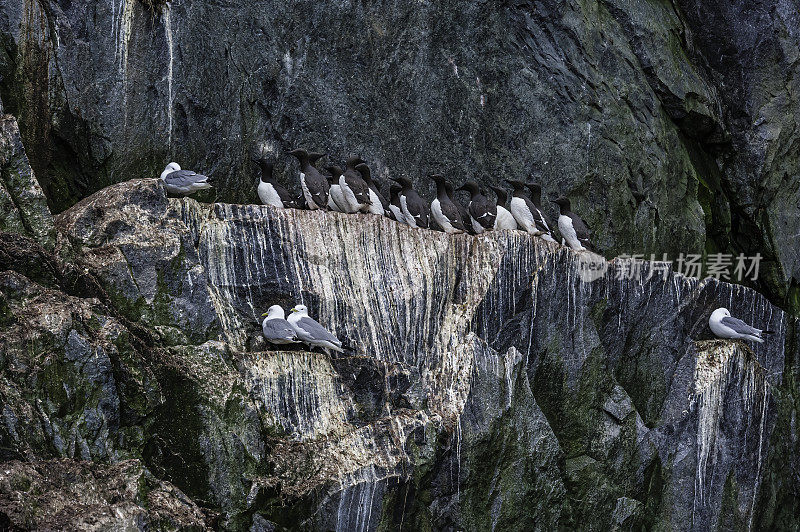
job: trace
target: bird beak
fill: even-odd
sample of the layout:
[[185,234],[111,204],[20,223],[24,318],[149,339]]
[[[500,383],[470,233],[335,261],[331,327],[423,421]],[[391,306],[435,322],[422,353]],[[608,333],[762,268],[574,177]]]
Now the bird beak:
[[261,317],[264,317],[268,315],[268,312],[263,312],[265,313],[262,313]]
[[292,307],[294,308],[290,309],[290,312],[296,312],[296,307]]

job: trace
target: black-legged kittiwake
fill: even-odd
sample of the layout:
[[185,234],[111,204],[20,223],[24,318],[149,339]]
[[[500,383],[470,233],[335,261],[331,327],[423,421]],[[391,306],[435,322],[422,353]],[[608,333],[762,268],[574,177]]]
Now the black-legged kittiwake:
[[713,311],[709,319],[709,326],[712,331],[717,337],[729,339],[739,339],[750,340],[763,343],[762,334],[770,334],[774,331],[763,330],[755,328],[745,323],[739,319],[731,317],[729,310],[726,308],[719,308]]
[[278,305],[272,305],[261,317],[265,317],[262,323],[262,331],[263,335],[270,343],[277,344],[289,344],[298,342],[297,334],[285,318],[284,309]]
[[188,195],[200,190],[204,190],[213,187],[208,181],[210,177],[188,170],[183,170],[177,162],[171,162],[166,167],[160,177],[169,193],[180,195]]
[[309,345],[321,347],[327,352],[329,349],[339,352],[343,352],[341,341],[308,315],[307,307],[303,304],[294,306],[287,321],[294,330],[299,339]]

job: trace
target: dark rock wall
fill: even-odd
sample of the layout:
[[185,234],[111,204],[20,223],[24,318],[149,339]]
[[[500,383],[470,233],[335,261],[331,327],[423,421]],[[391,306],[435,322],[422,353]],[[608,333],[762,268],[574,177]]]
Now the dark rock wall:
[[[217,525],[240,530],[261,519],[283,526],[328,530],[421,529],[686,528],[701,530],[796,523],[783,506],[799,484],[779,463],[792,452],[792,392],[795,322],[754,291],[740,286],[652,271],[648,262],[612,261],[605,277],[584,283],[577,254],[519,233],[500,232],[477,238],[417,230],[371,216],[352,216],[167,199],[157,180],[131,182],[104,189],[57,217],[57,227],[71,244],[77,264],[95,274],[117,316],[104,327],[150,330],[156,350],[142,361],[138,349],[125,355],[110,345],[103,350],[136,378],[126,390],[83,383],[79,390],[98,390],[98,398],[79,402],[81,418],[109,419],[97,433],[79,424],[71,430],[91,451],[103,443],[112,457],[122,453],[141,459],[155,475],[172,483],[218,517]],[[316,317],[347,341],[348,354],[332,358],[303,351],[266,351],[259,334],[258,316],[269,303],[307,303]],[[766,343],[753,346],[708,339],[707,314],[720,304],[775,332]],[[52,451],[46,434],[30,440],[34,455],[79,456],[83,445]],[[616,279],[627,267],[642,267],[643,281]],[[43,411],[52,426],[68,426],[72,417]],[[130,400],[138,408],[123,422],[118,411]],[[11,301],[12,316],[22,301],[38,300],[24,293]],[[93,333],[76,331],[87,346],[98,345]],[[51,380],[42,377],[32,396],[43,394]],[[94,414],[110,395],[112,406],[104,416]],[[53,349],[74,358],[66,332],[67,345]],[[23,354],[9,347],[13,361],[24,360]],[[13,413],[28,403],[11,403]]]
[[[248,154],[255,141],[267,140],[279,156],[282,179],[295,184],[294,165],[280,152],[297,144],[324,150],[339,160],[351,152],[363,155],[381,176],[405,173],[416,179],[436,169],[458,182],[472,177],[486,184],[536,171],[549,194],[570,192],[597,232],[596,243],[609,257],[620,253],[761,252],[765,259],[761,288],[782,305],[796,307],[798,206],[797,130],[797,1],[781,0],[720,6],[703,2],[555,1],[531,2],[400,2],[370,5],[356,2],[184,2],[7,0],[0,23],[3,48],[0,90],[8,111],[18,116],[33,165],[56,212],[109,183],[158,174],[169,159],[215,176],[218,200],[244,202],[256,200]],[[634,199],[628,180],[648,191],[644,202]]]

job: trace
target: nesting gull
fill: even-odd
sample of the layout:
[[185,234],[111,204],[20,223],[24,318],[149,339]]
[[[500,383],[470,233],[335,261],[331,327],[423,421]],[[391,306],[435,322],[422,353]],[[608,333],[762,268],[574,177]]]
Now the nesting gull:
[[295,343],[299,341],[294,330],[286,320],[283,308],[278,305],[272,305],[266,313],[262,314],[265,318],[262,323],[262,331],[263,335],[270,343],[277,344],[288,344]]
[[770,334],[774,331],[763,330],[755,328],[736,318],[731,317],[729,310],[726,308],[719,308],[711,313],[709,320],[709,327],[716,336],[721,338],[750,340],[763,343],[762,334]]
[[189,170],[182,170],[179,164],[175,162],[171,162],[166,167],[160,177],[165,184],[166,188],[169,193],[180,195],[188,195],[200,190],[211,188],[211,184],[208,181],[209,177]]
[[343,352],[341,341],[323,327],[315,320],[308,316],[307,306],[301,304],[294,307],[291,311],[288,321],[289,325],[293,328],[298,338],[302,341],[311,346],[317,346],[328,352],[329,349],[339,352]]

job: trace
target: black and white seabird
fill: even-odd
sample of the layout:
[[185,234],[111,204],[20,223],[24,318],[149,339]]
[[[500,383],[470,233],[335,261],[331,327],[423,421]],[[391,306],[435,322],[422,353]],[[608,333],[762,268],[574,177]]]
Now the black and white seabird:
[[304,305],[296,305],[291,311],[291,313],[287,321],[294,330],[298,338],[308,345],[320,347],[327,352],[331,350],[343,353],[342,342],[322,326],[315,320],[308,316],[307,307]]
[[402,190],[402,186],[395,184],[390,184],[390,195],[389,210],[397,221],[403,223],[407,224],[404,213],[403,215],[399,194]]
[[496,221],[497,213],[496,205],[485,196],[476,183],[470,181],[461,186],[458,190],[465,190],[469,192],[471,197],[468,208],[471,224],[476,234],[480,234],[487,230],[492,230]]
[[276,181],[273,176],[273,162],[265,158],[260,158],[256,160],[261,172],[261,175],[257,191],[259,197],[263,204],[273,206],[279,208],[292,208],[296,207],[295,200],[288,190]]
[[441,227],[443,231],[449,234],[461,233],[466,231],[463,220],[455,203],[448,192],[448,187],[444,177],[438,174],[433,174],[428,177],[436,184],[437,190],[437,195],[431,203],[431,213],[434,220]]
[[210,177],[188,170],[182,170],[179,164],[175,162],[171,162],[166,167],[160,177],[169,193],[180,195],[188,195],[200,190],[204,190],[213,187],[208,181]]
[[311,163],[325,154],[311,154],[302,149],[296,149],[289,152],[289,154],[295,156],[298,160],[301,166],[300,177],[301,186],[306,205],[308,209],[315,210],[319,209],[326,210],[327,206],[329,190],[329,185],[326,177],[319,172]]
[[289,344],[298,342],[297,334],[285,318],[284,309],[278,305],[273,305],[261,316],[265,318],[262,323],[262,334],[271,344]]
[[497,198],[496,205],[497,214],[493,230],[518,230],[518,225],[513,215],[505,206],[507,202],[507,191],[500,187],[494,186],[490,186]]
[[510,210],[512,214],[521,228],[531,234],[538,236],[547,241],[555,242],[551,231],[552,224],[541,208],[541,187],[537,184],[531,183],[526,186],[531,190],[530,198],[525,190],[526,184],[519,181],[511,180],[506,180],[513,186],[513,195],[510,204]]
[[365,161],[356,156],[351,156],[347,161],[345,170],[340,178],[340,184],[344,198],[348,205],[351,213],[361,212],[368,213],[371,205],[370,192],[369,187],[362,177],[360,172],[354,168]]
[[472,226],[471,218],[467,209],[463,204],[456,196],[453,187],[448,183],[446,183],[446,191],[455,204],[467,233],[473,235],[477,234]]
[[325,168],[331,175],[327,177],[330,186],[329,190],[328,207],[332,210],[339,212],[345,213],[349,212],[349,207],[344,198],[339,182],[342,172],[341,167],[334,165],[332,165]]
[[560,206],[560,214],[558,220],[558,227],[561,234],[571,248],[576,251],[592,250],[592,246],[589,240],[591,232],[588,226],[579,216],[572,212],[569,199],[565,197],[562,197],[552,201]]
[[370,170],[366,163],[360,163],[355,168],[361,175],[363,179],[367,184],[369,188],[370,204],[368,211],[373,214],[385,215],[389,204],[381,194],[378,187],[372,179]]
[[402,214],[407,224],[413,227],[420,228],[428,228],[429,224],[430,210],[428,205],[418,194],[413,188],[411,181],[405,177],[391,178],[403,188],[398,194]]
[[750,340],[762,343],[764,342],[762,335],[774,333],[773,331],[757,329],[745,323],[739,319],[731,317],[730,313],[727,308],[719,308],[713,311],[709,319],[709,327],[716,336],[721,338]]

